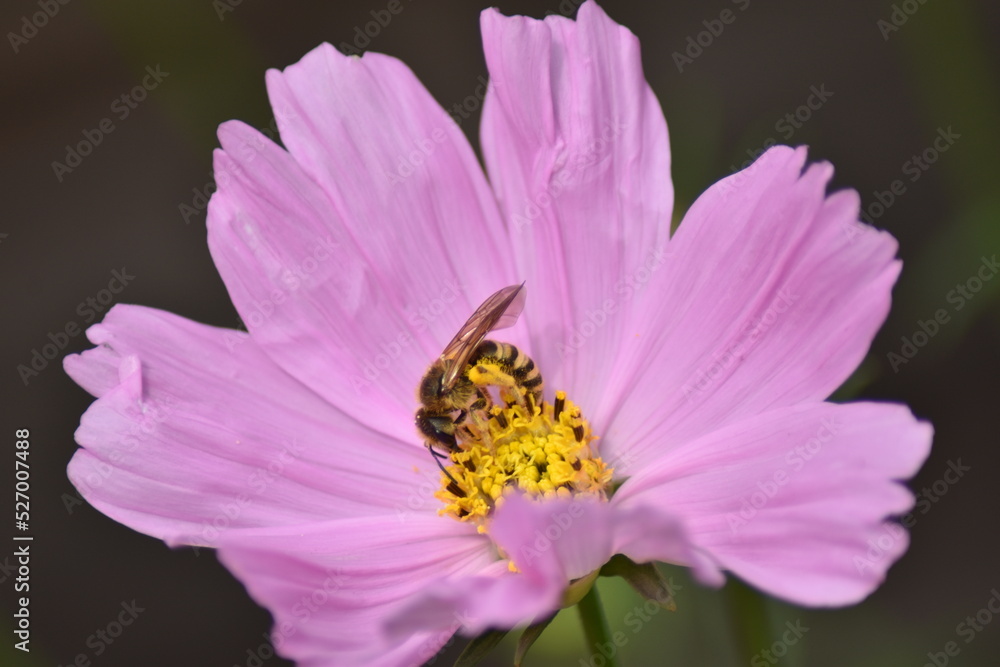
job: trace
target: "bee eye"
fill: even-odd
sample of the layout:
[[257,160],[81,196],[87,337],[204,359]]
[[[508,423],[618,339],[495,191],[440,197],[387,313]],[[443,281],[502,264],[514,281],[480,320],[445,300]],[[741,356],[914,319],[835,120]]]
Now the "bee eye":
[[454,421],[448,418],[433,417],[428,420],[430,423],[438,433],[449,433],[454,428]]

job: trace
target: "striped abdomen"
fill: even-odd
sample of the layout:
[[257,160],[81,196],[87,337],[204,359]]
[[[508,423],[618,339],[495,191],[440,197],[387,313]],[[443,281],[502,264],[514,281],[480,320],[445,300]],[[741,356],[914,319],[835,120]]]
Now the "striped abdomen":
[[533,360],[514,345],[485,340],[478,347],[470,361],[470,365],[486,362],[495,364],[512,377],[517,385],[526,389],[532,394],[536,405],[540,404],[543,387],[543,379]]

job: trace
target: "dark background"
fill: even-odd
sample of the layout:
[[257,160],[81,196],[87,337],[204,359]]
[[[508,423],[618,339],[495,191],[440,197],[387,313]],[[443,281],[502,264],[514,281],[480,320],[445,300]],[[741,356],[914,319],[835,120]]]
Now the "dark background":
[[[2,309],[3,489],[13,477],[15,428],[31,430],[31,587],[32,651],[28,657],[12,649],[13,574],[0,571],[4,616],[0,664],[68,665],[81,653],[98,665],[255,665],[254,653],[270,656],[265,640],[270,619],[208,552],[176,551],[111,521],[88,506],[65,503],[73,492],[64,470],[75,449],[73,430],[92,399],[61,371],[60,357],[89,347],[82,334],[71,337],[57,360],[25,383],[16,370],[69,324],[87,325],[77,307],[103,291],[117,268],[135,276],[114,300],[160,307],[215,326],[240,323],[208,254],[200,192],[209,185],[216,126],[233,117],[265,129],[272,121],[263,86],[266,68],[288,66],[322,41],[350,44],[387,0],[276,3],[230,0],[48,2],[59,11],[33,33],[23,21],[42,11],[37,1],[13,0],[0,9],[2,87],[0,269]],[[857,188],[868,209],[899,179],[891,205],[869,209],[875,222],[899,238],[904,267],[888,322],[845,395],[904,401],[936,427],[935,450],[911,487],[932,493],[915,516],[910,550],[871,599],[850,609],[818,612],[768,602],[775,641],[787,620],[809,628],[779,665],[923,665],[955,641],[953,665],[993,665],[1000,653],[1000,617],[970,635],[957,626],[981,610],[998,589],[997,398],[1000,279],[992,279],[958,309],[951,290],[975,276],[985,258],[1000,252],[1000,198],[995,184],[1000,141],[997,74],[1000,19],[995,2],[966,0],[802,2],[757,0],[653,3],[608,0],[603,7],[641,38],[646,76],[662,102],[670,126],[679,212],[713,181],[737,168],[768,140],[811,145],[811,158],[830,160],[837,168],[834,186]],[[402,58],[446,108],[472,94],[484,73],[477,17],[486,2],[402,0],[402,8],[367,46]],[[772,664],[736,648],[729,637],[725,593],[697,589],[680,571],[669,571],[679,585],[678,612],[657,614],[634,636],[622,623],[639,599],[613,582],[601,582],[612,629],[627,630],[624,664],[715,665]],[[529,657],[529,664],[588,664],[574,612],[562,614]],[[77,167],[56,177],[52,164],[108,116],[115,126]],[[133,599],[144,611],[99,657],[90,637]],[[674,57],[728,7],[736,18],[680,72]],[[111,102],[140,83],[148,65],[169,73],[125,119]],[[915,180],[905,165],[949,129],[959,137]],[[903,365],[890,359],[941,308],[948,318]],[[783,118],[807,102],[812,86],[833,94],[789,135]],[[501,11],[539,16],[560,11],[559,2],[499,1]],[[971,468],[952,484],[944,480],[950,461]],[[478,110],[461,127],[477,145]],[[1,548],[0,563],[9,565],[14,547]],[[899,29],[886,32],[894,13]]]

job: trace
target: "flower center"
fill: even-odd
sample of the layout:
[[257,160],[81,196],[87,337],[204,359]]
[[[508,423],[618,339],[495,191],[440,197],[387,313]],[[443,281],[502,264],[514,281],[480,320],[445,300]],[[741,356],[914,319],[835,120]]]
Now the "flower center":
[[511,401],[508,394],[506,408],[496,405],[475,419],[486,426],[470,430],[474,435],[459,443],[459,448],[450,455],[454,464],[447,467],[447,475],[442,474],[442,488],[434,495],[447,505],[438,513],[450,515],[461,521],[475,522],[480,532],[485,532],[485,522],[507,494],[519,492],[530,498],[541,500],[583,494],[604,497],[613,472],[594,452],[590,443],[596,439],[578,407],[560,390],[553,404],[543,402],[539,405]]

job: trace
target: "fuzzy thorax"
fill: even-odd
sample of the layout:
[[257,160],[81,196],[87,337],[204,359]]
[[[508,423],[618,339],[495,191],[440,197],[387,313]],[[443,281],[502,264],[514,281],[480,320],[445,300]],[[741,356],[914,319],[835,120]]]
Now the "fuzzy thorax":
[[447,505],[439,513],[450,515],[461,521],[475,522],[483,532],[486,521],[507,494],[518,492],[534,499],[563,498],[582,494],[604,497],[613,472],[594,453],[590,443],[596,439],[577,406],[567,399],[561,390],[552,404],[544,402],[537,406],[515,402],[507,407],[493,406],[479,438],[460,443],[459,449],[450,455],[454,464],[447,467],[449,476],[442,474],[442,488],[435,495]]

